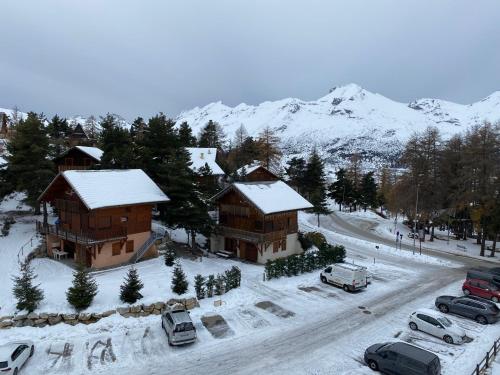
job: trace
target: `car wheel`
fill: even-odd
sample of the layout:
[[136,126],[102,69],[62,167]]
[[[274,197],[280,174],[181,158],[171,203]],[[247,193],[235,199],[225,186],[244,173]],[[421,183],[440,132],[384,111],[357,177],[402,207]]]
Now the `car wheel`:
[[373,360],[369,360],[368,363],[369,368],[374,371],[378,371],[378,366],[377,362]]
[[492,302],[496,303],[500,302],[499,301],[498,297],[494,296],[491,298]]
[[34,346],[31,346],[30,353],[30,355],[28,356],[32,357],[34,353]]
[[348,285],[344,285],[343,288],[344,291],[346,292],[350,292],[349,286]]
[[470,290],[466,289],[463,289],[463,293],[467,296],[470,295]]
[[454,342],[452,337],[448,335],[445,335],[443,338],[444,341],[448,344],[453,344]]
[[481,324],[484,325],[486,325],[488,322],[486,318],[484,316],[480,315],[476,317],[476,321]]
[[409,325],[410,329],[414,330],[414,331],[418,330],[418,327],[416,323],[412,322],[410,322]]
[[444,313],[448,313],[449,311],[449,310],[448,306],[444,305],[445,304],[440,304],[438,307],[441,312]]
[[327,282],[327,281],[326,277],[322,276],[320,278],[321,282],[326,284]]

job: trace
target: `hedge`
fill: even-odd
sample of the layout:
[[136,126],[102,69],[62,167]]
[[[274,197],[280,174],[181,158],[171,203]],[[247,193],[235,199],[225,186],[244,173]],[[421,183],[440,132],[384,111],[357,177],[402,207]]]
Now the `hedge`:
[[284,276],[290,277],[325,267],[330,264],[343,262],[345,257],[345,248],[340,245],[334,246],[325,242],[319,249],[318,251],[310,251],[300,254],[292,255],[274,260],[268,260],[265,266],[265,276],[267,280]]

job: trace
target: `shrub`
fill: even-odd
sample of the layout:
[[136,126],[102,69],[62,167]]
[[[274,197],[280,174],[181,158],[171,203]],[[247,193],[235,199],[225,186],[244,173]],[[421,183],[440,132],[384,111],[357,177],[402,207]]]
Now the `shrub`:
[[120,287],[120,299],[122,302],[131,304],[135,302],[143,297],[140,291],[144,286],[139,277],[137,269],[133,267],[131,267],[128,272],[125,278],[124,282]]
[[325,236],[322,233],[318,232],[309,232],[304,235],[304,236],[308,241],[313,242],[311,243],[319,249],[327,243]]
[[171,287],[172,291],[177,294],[180,295],[184,294],[187,291],[188,287],[188,282],[185,274],[183,270],[182,269],[181,264],[177,262],[174,267]]
[[72,285],[68,290],[66,294],[67,296],[67,301],[77,310],[82,310],[88,308],[91,304],[94,298],[97,293],[98,286],[96,282],[93,278],[87,271],[81,263],[73,274],[73,281]]
[[206,291],[205,286],[205,278],[200,274],[199,274],[195,276],[194,281],[194,286],[197,298],[198,299],[203,299],[205,296]]
[[303,250],[306,251],[310,249],[313,245],[313,243],[309,238],[305,237],[303,233],[302,232],[298,232],[298,239],[300,243]]
[[209,298],[213,296],[214,289],[215,283],[215,278],[213,274],[212,274],[207,277],[206,285],[207,297]]

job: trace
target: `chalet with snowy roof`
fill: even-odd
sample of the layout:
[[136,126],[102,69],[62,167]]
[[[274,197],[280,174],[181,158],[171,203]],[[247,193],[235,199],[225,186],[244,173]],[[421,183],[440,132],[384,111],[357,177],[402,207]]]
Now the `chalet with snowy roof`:
[[69,149],[57,157],[53,161],[57,166],[59,173],[68,170],[82,170],[93,169],[95,165],[100,163],[103,152],[102,150],[96,147],[80,146],[76,146]]
[[194,172],[198,172],[200,168],[208,165],[211,171],[213,176],[222,176],[225,174],[221,167],[217,164],[216,160],[217,156],[217,148],[198,148],[190,147],[185,149],[190,153],[190,158],[192,163],[191,168]]
[[85,132],[81,124],[77,124],[68,138],[69,145],[72,147],[78,145],[85,145],[90,143],[90,139],[89,138]]
[[237,174],[242,177],[241,179],[247,182],[266,181],[276,181],[280,178],[268,169],[261,165],[257,163],[258,164],[252,164],[244,166],[237,170]]
[[211,237],[211,251],[234,256],[254,262],[263,263],[270,259],[274,259],[302,252],[298,237],[298,210],[313,208],[311,204],[299,194],[285,183],[279,180],[273,181],[234,183],[213,197],[215,203],[217,207],[218,224],[215,233]]
[[[169,202],[168,198],[152,180],[139,168],[129,170],[68,170],[59,173],[40,196],[39,200],[44,205],[44,221],[37,223],[38,231],[45,236],[49,256],[58,257],[67,257],[88,267],[98,269],[137,261],[142,258],[157,256],[154,233],[151,228],[152,210],[156,203]],[[56,222],[49,225],[47,214],[47,203],[55,207],[58,215]]]

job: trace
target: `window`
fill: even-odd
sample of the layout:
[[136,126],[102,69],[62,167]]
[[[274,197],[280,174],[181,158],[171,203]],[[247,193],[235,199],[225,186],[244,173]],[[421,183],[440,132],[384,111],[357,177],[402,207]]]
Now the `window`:
[[324,272],[327,273],[331,273],[332,271],[332,267],[327,267]]
[[126,253],[129,253],[134,251],[134,241],[132,240],[130,240],[126,242]]
[[101,229],[111,228],[111,217],[107,216],[108,217],[98,217],[98,227]]
[[266,221],[265,224],[265,231],[268,232],[272,232],[273,230],[273,222],[271,221]]
[[279,249],[280,241],[274,241],[273,244],[273,253],[275,253],[279,251]]
[[121,253],[121,248],[122,246],[120,242],[117,242],[112,244],[112,255],[115,256],[120,255]]
[[287,243],[286,237],[282,239],[281,243],[281,247],[282,251],[286,251]]
[[470,301],[469,303],[468,301],[468,305],[474,308],[479,309],[485,309],[485,308],[482,304]]
[[263,222],[259,220],[256,220],[255,223],[255,229],[258,230],[262,230],[263,228]]
[[128,217],[126,216],[122,216],[120,219],[120,220],[122,223],[127,222],[128,222]]

